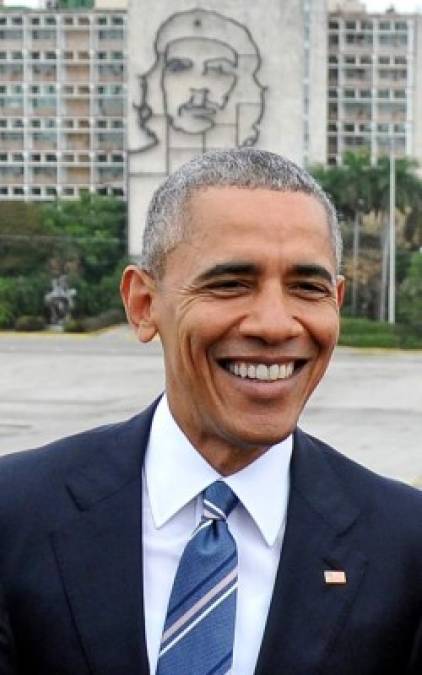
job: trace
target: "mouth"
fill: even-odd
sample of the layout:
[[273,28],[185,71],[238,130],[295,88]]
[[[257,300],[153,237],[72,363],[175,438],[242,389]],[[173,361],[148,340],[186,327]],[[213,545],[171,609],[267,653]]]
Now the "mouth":
[[282,380],[286,380],[290,378],[305,365],[306,359],[297,359],[285,362],[267,364],[262,362],[254,362],[231,359],[224,359],[219,361],[219,365],[232,375],[240,379],[271,383]]

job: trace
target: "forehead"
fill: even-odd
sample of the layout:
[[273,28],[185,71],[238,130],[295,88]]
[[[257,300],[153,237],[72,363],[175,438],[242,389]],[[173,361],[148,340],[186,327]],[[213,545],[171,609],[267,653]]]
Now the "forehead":
[[182,39],[174,40],[168,44],[165,55],[166,59],[178,57],[188,57],[203,60],[207,60],[211,58],[225,58],[235,62],[236,60],[236,53],[228,44],[217,40],[206,38],[187,37]]
[[182,255],[195,257],[197,265],[212,257],[223,260],[228,257],[250,257],[282,260],[291,257],[302,258],[304,263],[319,260],[335,269],[334,251],[332,245],[326,211],[320,201],[314,196],[300,192],[280,191],[265,189],[252,189],[223,186],[196,190],[185,205],[186,229],[184,241],[176,249],[180,247]]

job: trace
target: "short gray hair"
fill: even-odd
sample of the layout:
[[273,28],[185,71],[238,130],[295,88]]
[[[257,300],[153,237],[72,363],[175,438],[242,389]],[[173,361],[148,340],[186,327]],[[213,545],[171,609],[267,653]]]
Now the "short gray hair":
[[325,209],[337,271],[341,267],[342,239],[335,208],[327,195],[309,173],[291,161],[274,153],[253,148],[233,148],[225,150],[208,151],[183,165],[165,180],[154,193],[147,213],[144,233],[141,266],[153,276],[159,277],[164,273],[166,256],[186,235],[187,213],[186,204],[195,191],[210,187],[230,186],[251,189],[262,188],[279,191],[301,192],[315,197]]

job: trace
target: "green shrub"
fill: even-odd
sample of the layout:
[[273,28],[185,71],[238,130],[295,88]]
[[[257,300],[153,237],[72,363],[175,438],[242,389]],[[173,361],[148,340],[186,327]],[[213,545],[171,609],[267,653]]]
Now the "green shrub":
[[45,319],[41,316],[21,315],[15,322],[14,327],[16,331],[39,331],[45,329]]
[[85,332],[86,329],[85,329],[83,320],[79,319],[71,319],[65,323],[64,326],[64,331],[70,333],[78,333]]
[[12,312],[7,304],[0,301],[0,329],[7,329],[12,327],[14,318]]
[[64,328],[66,332],[92,332],[111,326],[119,324],[125,321],[125,314],[122,307],[122,309],[113,309],[107,310],[93,317],[89,317],[82,319],[75,319],[70,321],[65,324]]

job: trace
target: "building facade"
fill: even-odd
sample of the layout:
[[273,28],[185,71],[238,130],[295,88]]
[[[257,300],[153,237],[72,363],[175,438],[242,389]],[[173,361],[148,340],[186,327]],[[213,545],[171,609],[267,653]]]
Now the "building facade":
[[328,24],[328,78],[327,163],[340,164],[345,152],[367,149],[373,162],[393,149],[397,157],[407,156],[422,160],[421,127],[420,119],[421,113],[421,17],[417,15],[399,14],[392,11],[382,14],[368,14],[358,6],[352,7],[346,2],[335,11],[330,13]]
[[78,197],[82,191],[126,197],[125,121],[126,117],[126,11],[63,11],[51,10],[35,11],[9,8],[0,10],[0,199],[37,200]]

